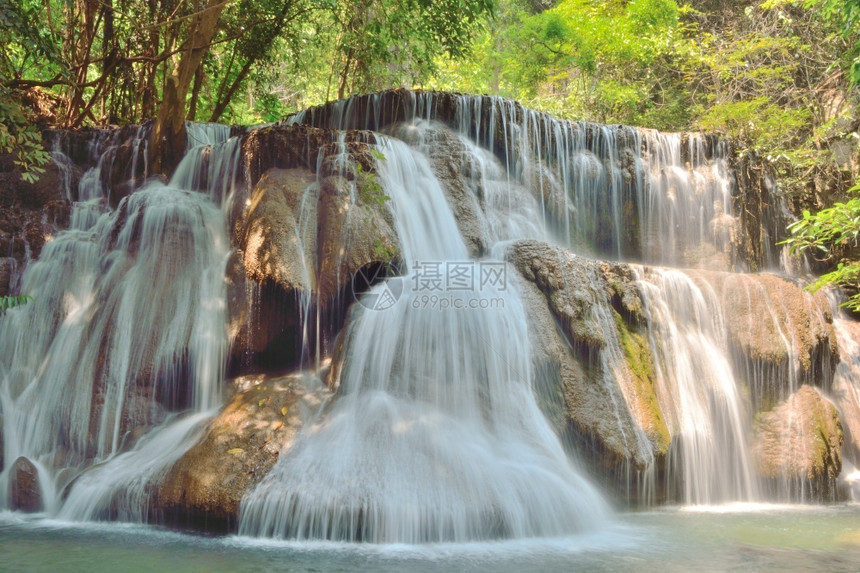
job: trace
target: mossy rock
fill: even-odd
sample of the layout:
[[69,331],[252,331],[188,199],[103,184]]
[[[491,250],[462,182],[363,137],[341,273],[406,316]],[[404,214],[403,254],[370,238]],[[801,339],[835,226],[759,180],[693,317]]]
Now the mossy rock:
[[646,334],[641,330],[641,326],[637,328],[631,327],[617,311],[613,310],[617,331],[626,362],[633,379],[636,398],[634,408],[638,410],[637,415],[638,420],[655,449],[655,454],[666,454],[671,442],[671,435],[661,410],[656,391],[656,372],[653,360],[653,353]]

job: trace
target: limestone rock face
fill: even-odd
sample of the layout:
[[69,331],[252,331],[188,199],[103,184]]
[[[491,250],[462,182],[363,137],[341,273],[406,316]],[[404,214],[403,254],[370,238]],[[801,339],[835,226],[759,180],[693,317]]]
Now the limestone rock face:
[[262,479],[277,460],[280,450],[290,447],[297,433],[308,419],[317,412],[328,393],[318,381],[297,374],[285,378],[265,379],[244,379],[244,385],[254,384],[237,394],[209,424],[202,439],[185,454],[155,486],[154,510],[162,512],[167,521],[179,524],[194,524],[199,527],[230,530],[235,528],[241,497]]
[[688,275],[714,293],[720,301],[730,344],[734,348],[735,370],[750,385],[755,402],[762,402],[765,409],[786,396],[786,386],[793,377],[805,383],[822,385],[831,379],[838,357],[837,345],[830,305],[823,293],[809,294],[795,283],[773,274],[740,274],[699,271],[687,271]]
[[10,285],[13,271],[16,265],[15,259],[10,257],[2,257],[0,260],[0,296],[5,296],[9,294],[10,290]]
[[843,442],[843,429],[836,407],[811,386],[803,385],[800,389],[770,411],[760,415],[756,424],[756,456],[760,474],[767,478],[808,480],[814,487],[827,489],[842,470],[841,450]]
[[752,358],[775,363],[785,360],[789,352],[796,356],[803,371],[808,372],[813,369],[816,358],[826,352],[835,351],[836,347],[829,304],[823,294],[810,295],[795,284],[775,275],[767,274],[752,275],[726,274],[722,281],[722,295],[726,309],[727,324],[731,336],[745,353]]
[[323,354],[341,325],[346,306],[352,302],[352,282],[357,273],[396,261],[400,250],[397,234],[375,173],[375,161],[367,144],[360,141],[356,131],[338,143],[333,131],[299,126],[277,126],[252,132],[242,144],[253,185],[244,208],[233,228],[233,238],[240,251],[240,263],[244,270],[244,278],[231,266],[230,281],[234,292],[243,291],[239,307],[231,307],[233,332],[237,342],[234,346],[234,362],[252,357],[258,363],[268,363],[282,367],[296,367],[302,350],[303,320],[310,316],[322,316],[311,328],[323,329],[303,338],[323,346]]
[[537,386],[543,407],[557,427],[572,426],[575,432],[591,441],[593,453],[602,467],[611,468],[623,460],[630,460],[636,467],[643,468],[654,462],[655,456],[665,454],[669,446],[670,436],[657,401],[650,351],[640,330],[645,326],[638,320],[641,306],[627,265],[602,263],[579,257],[562,249],[534,241],[519,241],[508,249],[507,258],[524,279],[518,286],[526,307],[537,368]]
[[45,166],[46,170],[35,183],[23,182],[17,169],[3,170],[1,165],[5,162],[0,161],[0,230],[0,253],[15,259],[21,268],[27,260],[37,258],[46,241],[59,230],[68,226],[70,211],[70,203],[65,194],[61,182],[62,174],[57,164],[51,163]]
[[23,457],[19,457],[10,468],[11,475],[10,486],[10,508],[25,512],[37,512],[43,510],[43,503],[38,473],[36,468],[31,461]]
[[[663,356],[652,345],[637,277],[649,277],[647,269],[637,270],[625,264],[594,261],[537,241],[518,241],[507,248],[507,259],[523,278],[519,285],[529,318],[541,405],[557,428],[571,428],[575,440],[583,441],[596,466],[610,470],[624,459],[640,469],[659,462],[676,436],[676,399],[663,388],[658,378],[655,356]],[[748,393],[752,411],[767,411],[756,419],[761,475],[773,479],[805,479],[826,489],[839,473],[843,436],[837,410],[808,384],[789,397],[792,380],[808,381],[827,386],[837,360],[836,338],[828,302],[822,295],[811,295],[795,284],[775,275],[741,275],[724,272],[686,270],[718,317],[718,336],[725,336],[731,349],[735,379]]]
[[[244,255],[244,264],[247,275],[258,282],[269,280],[287,289],[301,290],[308,287],[309,271],[305,266],[312,263],[312,245],[303,245],[297,232],[298,228],[296,210],[306,189],[315,182],[315,174],[303,168],[271,169],[264,173],[251,195],[246,216],[238,223],[236,233]],[[316,201],[307,207],[315,214]]]

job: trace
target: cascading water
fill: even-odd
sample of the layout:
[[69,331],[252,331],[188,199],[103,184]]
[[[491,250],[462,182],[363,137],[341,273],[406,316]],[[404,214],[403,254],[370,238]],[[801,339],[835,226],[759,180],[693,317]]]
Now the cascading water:
[[[754,256],[743,251],[748,221],[732,216],[738,191],[729,164],[729,150],[725,141],[699,134],[662,134],[652,130],[559,121],[500,98],[432,93],[386,92],[333,103],[298,114],[290,121],[333,128],[386,129],[433,155],[434,140],[410,135],[417,122],[442,121],[469,141],[462,163],[463,173],[481,172],[470,165],[494,154],[502,163],[506,179],[495,196],[509,203],[515,189],[528,189],[538,201],[537,218],[528,211],[506,213],[508,222],[521,216],[540,227],[545,220],[557,242],[581,253],[684,267],[745,270],[748,263],[760,268],[779,260],[776,247],[768,245]],[[826,353],[817,358],[823,364],[802,375],[795,331],[810,327],[809,323],[781,326],[778,317],[792,314],[775,300],[766,307],[778,337],[776,354],[785,353],[787,359],[773,365],[755,358],[738,358],[728,340],[721,301],[714,292],[680,272],[655,269],[637,284],[647,308],[647,331],[656,364],[660,403],[674,437],[666,466],[669,498],[697,504],[758,500],[764,496],[750,444],[754,412],[774,405],[763,398],[785,400],[804,383],[829,379]],[[611,344],[600,351],[603,373],[613,379],[623,376],[625,355]],[[614,329],[608,298],[589,313],[608,333]],[[799,486],[780,482],[776,494],[779,499],[804,499],[805,480],[798,478]],[[752,234],[767,242],[779,235],[762,211],[761,227]],[[485,211],[490,207],[480,176],[472,191]],[[749,297],[767,297],[760,285],[747,288]],[[828,321],[820,311],[810,312],[814,324]],[[638,450],[649,451],[637,433]],[[534,231],[521,236],[539,237]],[[507,238],[503,232],[492,239]]]
[[520,107],[516,102],[497,97],[443,94],[432,92],[386,92],[342,100],[295,114],[287,123],[303,123],[336,129],[368,129],[380,132],[395,122],[442,121],[471,141],[502,159],[507,181],[528,187],[536,196],[558,242],[575,250],[611,258],[680,266],[744,267],[733,251],[739,230],[733,214],[734,179],[729,169],[729,148],[724,141],[701,134],[664,134],[651,130],[557,120],[549,115]]
[[241,138],[233,135],[230,126],[215,124],[186,122],[188,145],[188,151],[171,178],[171,185],[177,188],[204,192],[228,214],[230,211],[237,186],[241,145]]
[[280,460],[258,487],[243,499],[240,528],[242,534],[293,538],[412,543],[509,537],[554,536],[594,528],[607,516],[599,494],[571,467],[558,440],[539,411],[532,393],[532,371],[524,311],[514,289],[503,284],[483,292],[478,300],[476,290],[464,291],[459,310],[454,300],[423,291],[424,281],[449,280],[452,275],[435,278],[435,271],[457,265],[463,274],[458,279],[486,280],[483,269],[505,272],[502,261],[471,261],[440,186],[424,157],[397,140],[381,145],[380,182],[390,198],[408,274],[380,284],[367,295],[373,299],[403,294],[386,309],[355,307],[345,340],[339,399]]
[[702,288],[681,271],[652,269],[646,273],[643,268],[638,282],[645,306],[658,383],[658,396],[671,433],[677,437],[668,456],[666,472],[669,499],[678,498],[687,504],[708,505],[730,501],[752,501],[758,499],[758,489],[748,442],[751,433],[750,414],[730,362],[722,308],[716,294],[710,289]]
[[[0,324],[0,339],[5,350],[0,362],[5,471],[0,476],[0,490],[4,507],[16,460],[23,457],[38,468],[45,510],[73,519],[91,519],[113,514],[141,520],[144,514],[143,488],[150,475],[165,468],[194,443],[191,430],[220,402],[226,344],[225,326],[224,269],[229,248],[223,216],[217,207],[202,195],[152,182],[123,200],[115,211],[105,211],[102,183],[97,173],[83,176],[70,228],[47,244],[40,259],[24,273],[22,289],[39,302],[15,310]],[[140,435],[158,424],[162,429],[139,441]],[[175,412],[196,412],[175,424]],[[117,456],[137,441],[134,450]],[[66,500],[58,498],[68,487]]]

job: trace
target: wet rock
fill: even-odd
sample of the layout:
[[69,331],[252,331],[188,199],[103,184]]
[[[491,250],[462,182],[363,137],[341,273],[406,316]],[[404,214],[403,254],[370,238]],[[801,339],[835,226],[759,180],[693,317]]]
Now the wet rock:
[[829,303],[822,292],[812,295],[793,282],[773,274],[741,274],[688,271],[689,275],[718,297],[722,307],[730,344],[734,348],[735,370],[750,385],[754,400],[765,403],[756,407],[767,409],[776,401],[786,398],[787,383],[795,377],[804,383],[826,386],[831,379],[838,357],[836,337],[833,328],[833,319]]
[[68,201],[64,199],[45,204],[36,209],[25,208],[20,204],[7,207],[0,207],[0,252],[6,253],[22,266],[30,260],[38,258],[45,243],[60,230],[68,226],[71,209]]
[[202,439],[181,458],[154,487],[153,510],[160,512],[168,523],[216,531],[235,531],[241,498],[266,475],[278,458],[279,452],[290,447],[303,424],[316,412],[329,394],[319,381],[297,374],[283,378],[249,378],[237,380],[235,384],[241,389],[209,424]]
[[355,196],[358,200],[352,201],[350,184],[344,177],[332,176],[322,180],[320,187],[316,259],[318,263],[316,297],[325,304],[349,287],[353,276],[360,270],[376,263],[393,263],[398,260],[401,248],[391,215],[382,200],[376,199],[382,191],[369,191],[366,186],[379,186],[378,182],[363,175],[356,182]]
[[787,236],[786,228],[789,222],[783,207],[786,202],[778,185],[772,168],[768,162],[753,151],[748,150],[743,153],[729,153],[731,167],[737,181],[732,197],[732,212],[736,214],[736,225],[733,244],[734,268],[756,271],[774,267],[779,261],[779,248],[775,245]]
[[[312,245],[300,240],[297,231],[298,225],[295,211],[307,187],[315,182],[315,175],[307,169],[295,168],[291,169],[270,169],[263,175],[251,194],[246,215],[237,225],[236,238],[243,252],[245,269],[249,277],[259,282],[269,280],[286,289],[302,290],[311,288],[309,270],[304,267],[313,261]],[[315,201],[310,201],[311,216],[315,218]]]
[[574,438],[599,467],[607,471],[617,471],[628,462],[640,469],[647,467],[668,450],[670,435],[659,406],[654,386],[655,376],[647,339],[643,334],[644,326],[637,317],[641,307],[628,267],[584,259],[562,249],[534,241],[519,241],[508,249],[507,258],[525,280],[518,286],[526,306],[537,373],[537,382],[542,406],[559,429],[570,427],[579,438]]
[[43,503],[38,471],[31,461],[24,457],[19,457],[10,468],[10,483],[9,487],[10,501],[9,505],[13,509],[25,512],[37,512],[43,510]]
[[[234,238],[241,251],[245,277],[232,273],[230,283],[243,286],[243,301],[234,295],[242,310],[232,309],[232,331],[239,336],[234,347],[234,363],[264,362],[281,368],[298,366],[304,340],[324,346],[323,353],[342,325],[346,308],[352,301],[352,280],[361,271],[396,262],[400,249],[392,218],[373,169],[374,161],[366,144],[331,145],[323,141],[332,135],[325,130],[311,130],[311,141],[318,143],[320,174],[304,167],[270,168],[260,175],[249,196],[247,206],[234,227]],[[290,127],[270,132],[275,139],[297,137]],[[301,324],[303,317],[318,316],[323,318],[312,325]],[[262,169],[264,157],[256,156],[251,159]],[[308,129],[302,128],[296,132],[307,135]]]
[[10,284],[14,267],[15,269],[16,264],[14,259],[10,257],[2,257],[0,260],[0,296],[5,296],[9,294],[10,290]]
[[843,442],[843,429],[836,407],[822,396],[819,391],[809,385],[802,385],[800,389],[770,411],[758,415],[755,430],[755,452],[760,474],[767,478],[778,480],[802,480],[808,482],[817,494],[827,493],[833,488],[842,468],[841,450]]
[[554,173],[545,163],[533,162],[528,168],[526,179],[528,183],[528,187],[537,199],[540,205],[544,206],[560,225],[575,217],[576,207],[567,197],[563,186]]
[[[299,125],[292,126],[277,125],[254,130],[242,140],[242,154],[245,160],[249,186],[254,187],[266,171],[273,168],[285,169],[300,168],[306,169],[315,173],[318,165],[325,163],[324,158],[334,150],[331,146],[337,141],[338,133],[332,130]],[[371,164],[367,142],[372,141],[374,136],[368,132],[352,130],[344,134],[344,142],[350,155],[363,158],[364,166],[370,170]]]

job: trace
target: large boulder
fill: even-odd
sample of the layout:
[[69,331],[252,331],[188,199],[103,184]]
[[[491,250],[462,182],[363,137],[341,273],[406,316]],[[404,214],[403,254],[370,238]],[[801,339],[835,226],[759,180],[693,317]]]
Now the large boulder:
[[[329,353],[334,336],[342,325],[347,305],[352,302],[353,279],[360,272],[382,277],[379,268],[397,261],[401,247],[375,171],[375,162],[369,145],[358,140],[359,133],[351,133],[345,142],[335,142],[335,132],[305,127],[279,126],[251,132],[242,145],[253,184],[244,209],[233,227],[233,237],[241,253],[240,258],[245,277],[238,276],[238,266],[229,267],[234,292],[242,291],[242,298],[234,296],[240,308],[232,308],[232,330],[236,337],[233,353],[233,364],[254,364],[284,368],[298,367],[302,353]],[[281,151],[278,146],[299,145]],[[303,348],[305,343],[323,347]]]
[[808,385],[804,385],[771,410],[757,416],[755,431],[755,452],[759,473],[765,478],[786,484],[788,494],[797,493],[790,490],[793,480],[809,483],[813,494],[822,495],[831,494],[842,468],[841,451],[843,440],[843,431],[838,411],[834,405],[822,396],[818,390]]
[[[306,190],[316,181],[315,173],[303,168],[271,169],[265,172],[251,194],[246,214],[237,224],[236,237],[244,255],[243,260],[247,275],[258,282],[271,281],[286,289],[305,290],[312,288],[311,281],[313,258],[313,236],[304,238],[299,230],[296,211]],[[312,218],[316,218],[316,201],[312,199],[306,207]]]
[[28,459],[24,457],[18,457],[10,468],[9,501],[9,508],[25,512],[37,512],[43,510],[43,502],[38,471],[34,464]]
[[518,287],[526,307],[537,368],[537,385],[543,406],[557,426],[570,428],[586,453],[592,456],[602,470],[617,470],[627,462],[642,470],[668,451],[670,436],[657,399],[654,368],[641,315],[641,304],[626,266],[603,263],[579,257],[565,250],[535,241],[519,241],[508,249],[507,258],[523,278]]
[[791,380],[826,386],[831,378],[838,358],[837,342],[833,327],[833,318],[829,302],[822,292],[812,295],[793,282],[773,274],[742,274],[699,271],[687,271],[688,275],[704,287],[703,292],[714,292],[720,305],[735,363],[735,373],[748,384],[757,410],[771,408],[775,402],[786,398]]
[[270,379],[263,378],[239,380],[240,386],[253,385],[237,393],[209,424],[201,440],[180,459],[154,487],[153,508],[169,523],[209,530],[235,530],[241,497],[265,476],[277,460],[280,452],[290,446],[303,424],[315,414],[329,394],[319,381],[299,374]]

